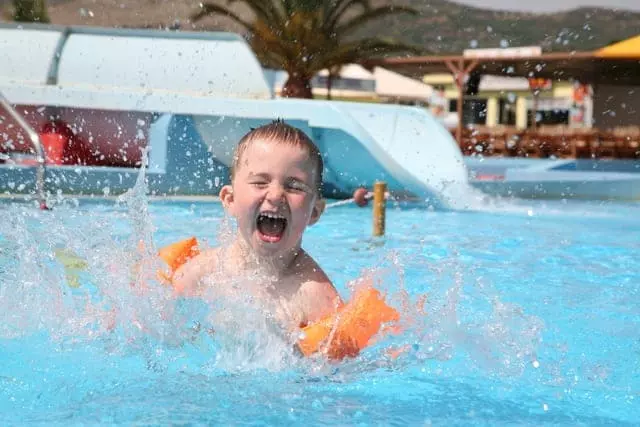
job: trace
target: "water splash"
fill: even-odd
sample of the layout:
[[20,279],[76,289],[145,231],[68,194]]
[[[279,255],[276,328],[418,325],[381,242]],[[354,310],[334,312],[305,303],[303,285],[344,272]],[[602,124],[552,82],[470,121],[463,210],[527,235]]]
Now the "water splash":
[[[74,204],[61,204],[54,212],[38,212],[19,205],[11,207],[7,217],[11,219],[0,230],[4,269],[6,278],[0,287],[0,338],[11,339],[46,331],[54,341],[78,347],[91,343],[100,345],[106,353],[143,356],[154,369],[163,369],[176,360],[227,372],[243,372],[263,369],[274,371],[300,368],[316,374],[333,372],[333,366],[320,359],[300,360],[294,350],[295,337],[282,328],[272,314],[277,308],[253,301],[249,289],[262,286],[261,277],[248,275],[230,287],[233,292],[221,293],[219,283],[211,277],[203,301],[178,300],[168,288],[157,282],[156,273],[160,267],[153,236],[158,231],[149,211],[145,170],[142,166],[135,185],[112,206],[80,211]],[[439,270],[441,282],[411,286],[427,293],[426,301],[406,287],[405,264],[415,262],[389,251],[380,268],[364,271],[362,276],[387,294],[389,303],[403,312],[402,334],[386,336],[347,366],[360,366],[356,371],[387,363],[396,366],[442,361],[454,363],[461,358],[474,360],[477,369],[517,376],[534,357],[539,342],[541,325],[517,306],[501,301],[498,293],[479,281],[468,280],[474,272],[466,272],[453,259],[439,265],[425,264],[419,268]],[[223,242],[232,236],[232,224],[225,220],[218,230],[218,241]],[[343,295],[347,300],[361,281],[355,280],[348,285],[349,294]]]
[[[400,309],[402,333],[388,337],[372,350],[368,351],[365,360],[376,365],[383,361],[391,361],[391,366],[399,367],[408,364],[430,366],[430,362],[436,362],[437,370],[442,371],[443,366],[458,375],[497,375],[511,377],[521,376],[536,360],[536,353],[542,342],[543,322],[538,318],[528,314],[518,304],[502,301],[499,292],[472,271],[465,270],[458,260],[459,255],[454,250],[451,258],[432,263],[416,257],[402,256],[394,252],[387,253],[379,267],[366,273],[387,296],[389,303]],[[437,280],[417,286],[413,277],[411,287],[406,286],[405,268],[406,264],[420,265],[422,269],[435,271]]]
[[[46,333],[54,344],[80,348],[89,345],[99,345],[105,353],[142,356],[152,370],[165,369],[172,361],[167,352],[173,352],[173,358],[199,360],[202,366],[230,372],[258,369],[281,370],[290,368],[297,358],[294,354],[291,338],[278,329],[273,318],[265,315],[269,310],[247,302],[245,289],[253,285],[249,277],[236,285],[237,290],[229,295],[204,298],[202,302],[176,298],[170,289],[157,281],[156,272],[163,267],[157,257],[153,236],[157,231],[150,216],[145,171],[143,167],[133,188],[118,199],[113,207],[98,208],[96,212],[78,209],[74,203],[60,203],[54,211],[45,213],[27,209],[22,205],[12,205],[6,214],[9,219],[0,229],[2,267],[5,277],[0,287],[0,339],[25,339],[30,335]],[[219,238],[230,237],[229,222],[223,222]],[[209,290],[219,288],[218,284],[210,283]]]

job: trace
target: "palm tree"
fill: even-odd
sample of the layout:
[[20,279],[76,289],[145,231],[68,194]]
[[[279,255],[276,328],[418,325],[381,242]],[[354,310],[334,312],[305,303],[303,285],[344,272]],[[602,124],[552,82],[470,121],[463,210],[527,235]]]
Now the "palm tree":
[[47,11],[46,0],[13,0],[13,17],[14,21],[23,22],[33,22],[46,23],[50,22]]
[[413,8],[392,5],[373,7],[370,0],[226,0],[229,6],[237,2],[243,3],[251,9],[254,17],[251,22],[232,11],[229,7],[211,3],[201,3],[199,11],[190,17],[194,22],[211,15],[224,15],[246,29],[249,43],[264,67],[286,70],[289,76],[282,90],[282,95],[288,97],[312,98],[311,80],[316,73],[323,69],[334,70],[346,64],[360,62],[379,56],[392,53],[421,52],[418,48],[376,37],[357,37],[356,31],[375,19],[401,13],[417,14]]

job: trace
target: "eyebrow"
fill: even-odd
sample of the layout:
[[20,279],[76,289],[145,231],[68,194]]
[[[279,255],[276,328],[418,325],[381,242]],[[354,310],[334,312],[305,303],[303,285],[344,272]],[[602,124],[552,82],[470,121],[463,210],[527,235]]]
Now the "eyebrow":
[[270,177],[270,175],[266,173],[257,173],[249,172],[248,177],[249,178],[258,178],[269,179]]

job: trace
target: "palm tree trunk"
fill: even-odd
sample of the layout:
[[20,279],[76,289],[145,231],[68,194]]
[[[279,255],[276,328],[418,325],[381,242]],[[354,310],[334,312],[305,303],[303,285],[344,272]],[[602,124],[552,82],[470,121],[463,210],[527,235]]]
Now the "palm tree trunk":
[[46,0],[13,0],[14,11],[13,16],[14,21],[21,22],[29,22],[48,23],[50,22],[47,11]]
[[327,79],[327,100],[331,100],[332,99],[331,94],[332,85],[334,77],[333,73],[329,72]]
[[301,98],[312,99],[313,97],[311,86],[311,78],[303,76],[298,75],[295,73],[289,73],[289,76],[283,87],[282,92],[282,96],[289,98]]

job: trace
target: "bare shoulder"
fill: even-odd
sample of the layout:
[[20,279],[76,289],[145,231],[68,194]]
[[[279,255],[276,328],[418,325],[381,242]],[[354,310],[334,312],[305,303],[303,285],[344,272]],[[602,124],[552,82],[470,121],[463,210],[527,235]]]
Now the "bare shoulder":
[[197,291],[197,285],[202,278],[216,271],[218,267],[219,248],[215,248],[203,252],[188,261],[175,271],[172,282],[177,293],[189,295],[194,295]]
[[322,268],[316,262],[312,257],[305,253],[304,255],[305,259],[300,263],[302,283],[298,292],[304,302],[305,313],[308,321],[313,322],[335,311],[338,306],[342,304],[340,296],[333,284]]

